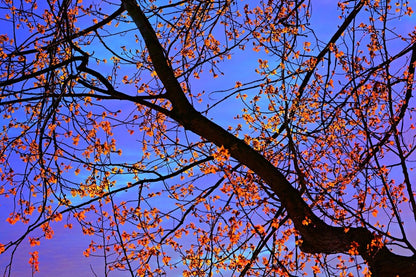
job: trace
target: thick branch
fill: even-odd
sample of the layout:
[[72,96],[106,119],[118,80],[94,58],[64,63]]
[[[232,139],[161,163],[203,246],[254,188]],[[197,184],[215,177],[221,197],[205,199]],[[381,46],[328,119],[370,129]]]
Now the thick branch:
[[[71,41],[76,38],[86,35],[91,32],[95,31],[104,26],[113,20],[124,12],[124,7],[120,7],[119,9],[115,11],[115,12],[96,24],[93,25],[83,30],[68,37],[65,37],[59,40],[55,41],[53,41],[49,44],[40,48],[40,49],[45,50],[51,49],[64,42],[68,42]],[[15,51],[10,54],[8,54],[9,57],[18,56],[22,56],[39,52],[39,49],[32,49],[28,50],[20,51]]]
[[[228,132],[196,111],[188,101],[177,80],[161,45],[158,40],[154,30],[135,0],[122,0],[123,4],[137,26],[144,39],[155,69],[167,92],[168,99],[172,102],[173,111],[169,116],[185,127],[218,146],[224,146],[229,152],[231,156],[252,170],[262,178],[279,198],[286,209],[297,230],[301,234],[303,241],[302,250],[309,253],[347,253],[355,244],[358,252],[366,261],[375,275],[382,276],[409,276],[416,271],[416,258],[399,256],[392,253],[384,246],[380,248],[373,247],[372,243],[377,237],[365,228],[351,228],[347,230],[341,227],[334,227],[327,224],[316,216],[301,196],[300,192],[293,188],[285,176],[266,159],[243,141]],[[310,224],[304,224],[305,220]]]
[[[176,171],[166,175],[161,175],[157,173],[158,177],[156,178],[143,179],[119,188],[106,192],[101,195],[76,205],[71,205],[67,208],[58,212],[61,214],[65,214],[70,212],[87,206],[102,199],[106,199],[107,197],[112,196],[120,192],[126,191],[134,187],[149,183],[156,183],[161,181],[166,180],[179,175],[194,167],[212,160],[214,158],[210,156],[203,159],[194,162]],[[14,241],[9,243],[5,245],[5,251],[12,247],[13,245],[17,245],[21,243],[28,235],[45,223],[50,222],[53,217],[47,217],[47,218],[30,225],[24,234]]]
[[47,68],[34,72],[30,73],[14,79],[9,79],[5,81],[0,82],[0,87],[2,87],[10,85],[26,80],[36,77],[41,75],[59,68],[67,65],[73,62],[78,61],[83,61],[85,58],[82,56],[76,56],[69,59],[59,63],[47,67]]

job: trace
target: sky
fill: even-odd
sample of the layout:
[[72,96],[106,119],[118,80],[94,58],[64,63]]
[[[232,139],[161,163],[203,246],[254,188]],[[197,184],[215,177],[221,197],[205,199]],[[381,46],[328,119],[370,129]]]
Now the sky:
[[[13,266],[12,276],[30,276],[29,253],[35,250],[39,251],[40,272],[34,276],[95,276],[103,276],[103,263],[100,259],[88,258],[84,257],[83,252],[87,247],[92,238],[83,234],[80,228],[76,223],[71,231],[62,227],[64,223],[55,223],[53,227],[54,231],[54,238],[50,240],[42,240],[40,246],[34,248],[24,243],[16,250]],[[257,61],[257,56],[250,56],[249,52],[236,52],[232,59],[221,65],[224,75],[214,79],[207,76],[193,82],[193,91],[203,90],[208,93],[226,87],[232,87],[235,77],[250,80],[258,76],[254,71]],[[327,0],[323,1],[312,1],[313,7],[313,14],[310,24],[320,39],[325,41],[332,35],[340,21],[337,17],[337,13],[333,12],[336,5],[335,1]],[[9,213],[10,203],[0,197],[0,242],[4,243],[14,238],[25,230],[23,225],[19,222],[14,225],[7,224],[6,219]],[[224,105],[218,105],[211,114],[214,121],[226,128],[237,112],[241,112],[240,107],[230,107],[224,108]],[[415,15],[410,19],[404,19],[398,28],[411,30],[416,24]],[[0,273],[8,261],[9,255],[0,255]],[[123,152],[137,153],[137,149],[133,146],[123,145]],[[120,36],[118,43],[131,44],[131,37]],[[109,276],[126,276],[124,273],[114,272]],[[218,95],[214,93],[209,95],[214,99]]]

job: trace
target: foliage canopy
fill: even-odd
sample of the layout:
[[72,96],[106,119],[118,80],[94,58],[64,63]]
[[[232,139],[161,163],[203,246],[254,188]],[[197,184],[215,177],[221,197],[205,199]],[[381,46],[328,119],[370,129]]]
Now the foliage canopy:
[[[55,225],[62,221],[67,229],[78,223],[93,240],[84,252],[84,256],[100,256],[104,261],[103,275],[110,276],[113,271],[125,271],[134,276],[157,276],[177,272],[187,276],[301,276],[305,275],[340,276],[411,276],[416,270],[414,231],[416,227],[415,175],[415,127],[412,122],[416,105],[413,96],[416,59],[416,29],[411,24],[413,11],[408,1],[339,1],[337,5],[305,0],[258,1],[222,0],[144,1],[124,0],[117,2],[71,1],[1,0],[2,32],[0,36],[0,74],[2,129],[0,135],[0,196],[2,209],[7,209],[9,224],[25,223],[25,231],[10,241],[0,241],[0,253],[11,257],[3,275],[12,275],[14,250],[24,243],[33,246],[29,263],[34,273],[39,270],[37,246],[45,239],[53,239]],[[333,24],[322,26],[315,15],[333,17]]]

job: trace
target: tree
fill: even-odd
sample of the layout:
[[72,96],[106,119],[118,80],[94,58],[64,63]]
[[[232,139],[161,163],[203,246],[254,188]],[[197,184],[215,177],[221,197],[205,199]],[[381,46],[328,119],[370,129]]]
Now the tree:
[[[103,257],[106,277],[114,270],[126,271],[133,276],[157,276],[179,271],[185,276],[237,275],[242,276],[294,276],[312,274],[351,276],[412,276],[416,269],[414,232],[416,221],[416,203],[413,182],[415,126],[411,123],[416,106],[412,97],[416,59],[416,31],[405,24],[413,12],[408,1],[340,1],[335,9],[326,8],[328,15],[338,13],[333,26],[317,27],[313,9],[320,1],[232,1],[151,1],[123,0],[119,3],[101,3],[74,1],[6,1],[2,2],[4,32],[1,36],[1,109],[3,127],[1,135],[1,197],[9,211],[8,223],[25,223],[25,231],[12,241],[0,243],[0,252],[11,257],[3,275],[12,275],[14,250],[25,242],[37,248],[42,239],[52,239],[54,222],[64,221],[67,228],[78,222],[84,233],[94,238],[83,254]],[[33,250],[29,262],[34,273],[39,270],[38,251]],[[231,74],[243,68],[246,76]]]

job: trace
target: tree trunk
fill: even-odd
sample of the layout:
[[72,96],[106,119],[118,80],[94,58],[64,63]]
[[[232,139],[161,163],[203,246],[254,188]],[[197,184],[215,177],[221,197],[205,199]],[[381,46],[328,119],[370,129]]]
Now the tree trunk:
[[[330,226],[315,215],[312,210],[303,199],[300,192],[294,188],[280,171],[261,155],[243,141],[228,132],[196,111],[187,99],[169,64],[162,48],[151,25],[135,0],[122,0],[123,4],[138,28],[145,42],[155,69],[166,90],[167,98],[171,101],[173,109],[168,115],[186,128],[218,146],[222,146],[228,150],[231,156],[249,168],[264,180],[280,200],[282,204],[286,209],[296,229],[301,235],[303,242],[301,246],[302,251],[309,253],[323,253],[327,254],[340,253],[348,253],[354,249],[366,262],[369,266],[373,276],[416,276],[416,258],[396,255],[387,249],[387,247],[378,243],[379,239],[377,235],[372,233],[367,229],[360,227],[346,229],[341,227]],[[309,221],[309,224],[304,224],[305,220]]]

